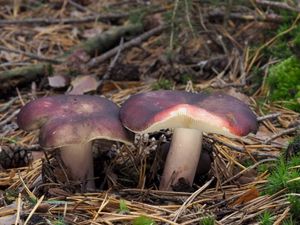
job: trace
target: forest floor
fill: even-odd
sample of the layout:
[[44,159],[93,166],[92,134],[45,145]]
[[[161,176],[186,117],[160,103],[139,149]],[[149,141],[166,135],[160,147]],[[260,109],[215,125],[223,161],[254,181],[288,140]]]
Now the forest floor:
[[[292,1],[282,2],[255,0],[243,1],[203,1],[181,0],[172,1],[150,0],[114,0],[110,1],[82,0],[20,0],[10,1],[0,0],[0,170],[0,225],[19,224],[132,224],[139,225],[162,224],[225,224],[298,224],[295,210],[300,209],[300,185],[299,158],[292,157],[300,150],[299,143],[291,144],[300,128],[300,108],[287,108],[283,101],[271,101],[268,97],[271,91],[267,81],[270,67],[284,60],[275,54],[276,44],[297,28],[300,10]],[[164,161],[161,151],[171,139],[170,130],[144,136],[131,147],[100,140],[94,142],[95,172],[97,189],[80,194],[66,178],[63,166],[57,161],[54,152],[44,152],[38,144],[38,131],[26,132],[19,129],[16,122],[16,116],[25,104],[40,97],[61,94],[87,94],[104,96],[120,105],[133,94],[160,89],[183,90],[193,92],[209,92],[220,91],[238,98],[250,106],[257,116],[259,125],[258,133],[235,139],[213,134],[204,134],[205,149],[213,159],[208,173],[196,175],[195,182],[191,187],[177,191],[159,191],[158,187]],[[292,36],[279,51],[289,50]],[[284,23],[285,29],[278,30]]]

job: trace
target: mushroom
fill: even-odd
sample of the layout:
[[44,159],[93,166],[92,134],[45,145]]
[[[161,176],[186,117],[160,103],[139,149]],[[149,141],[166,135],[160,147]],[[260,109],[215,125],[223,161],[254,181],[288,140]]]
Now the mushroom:
[[30,102],[23,107],[17,117],[17,122],[20,128],[24,130],[29,131],[40,129],[39,144],[46,149],[60,149],[60,154],[63,162],[70,172],[72,180],[82,182],[82,187],[94,188],[95,184],[93,180],[93,156],[91,146],[91,141],[95,139],[106,139],[126,143],[130,143],[130,139],[126,130],[122,125],[119,119],[119,110],[118,106],[109,100],[98,96],[77,95],[60,95],[51,97],[44,97]]
[[170,190],[178,181],[181,178],[185,179],[185,182],[192,185],[201,152],[202,140],[202,132],[221,134],[228,137],[237,137],[246,135],[251,132],[255,132],[258,127],[256,116],[246,104],[231,96],[219,93],[208,94],[206,93],[190,93],[182,91],[171,91],[162,90],[138,94],[131,97],[123,104],[120,110],[120,118],[124,126],[135,133],[142,134],[169,128],[174,130],[170,149],[166,161],[159,188],[161,190]]

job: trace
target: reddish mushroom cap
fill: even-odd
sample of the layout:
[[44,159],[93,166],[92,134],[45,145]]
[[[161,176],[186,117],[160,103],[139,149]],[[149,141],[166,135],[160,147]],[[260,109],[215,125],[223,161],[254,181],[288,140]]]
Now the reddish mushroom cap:
[[106,139],[119,141],[129,143],[130,139],[127,132],[119,120],[119,110],[118,106],[109,100],[98,96],[77,95],[58,95],[60,96],[45,97],[32,101],[23,107],[18,115],[17,122],[20,128],[28,131],[41,128],[40,137],[40,145],[47,148],[55,148],[73,144],[88,142],[94,139]]
[[137,133],[146,133],[168,128],[177,128],[181,127],[198,129],[205,132],[222,134],[226,136],[244,136],[251,132],[256,132],[258,126],[256,116],[246,104],[231,96],[219,93],[210,94],[204,93],[192,93],[181,91],[155,91],[151,92],[134,95],[125,102],[121,108],[120,113],[120,118],[124,126]]

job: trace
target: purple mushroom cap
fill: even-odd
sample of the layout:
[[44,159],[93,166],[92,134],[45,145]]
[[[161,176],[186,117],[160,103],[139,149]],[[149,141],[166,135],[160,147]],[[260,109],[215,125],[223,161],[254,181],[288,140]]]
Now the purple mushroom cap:
[[160,90],[151,92],[138,94],[131,97],[122,105],[120,112],[120,118],[124,126],[136,133],[144,133],[153,132],[161,129],[174,128],[189,128],[198,129],[205,132],[221,134],[229,137],[242,136],[246,135],[251,132],[256,132],[258,128],[256,116],[246,104],[239,100],[229,95],[218,93],[209,94],[205,93],[192,93],[181,91]]
[[109,100],[98,96],[76,95],[58,95],[60,96],[45,97],[35,100],[25,105],[21,110],[17,118],[17,122],[20,128],[24,130],[29,131],[37,129],[41,129],[39,141],[42,147],[49,148],[56,148],[68,145],[86,142],[96,139],[106,139],[130,143],[130,138],[128,133],[119,120],[119,110],[118,106]]

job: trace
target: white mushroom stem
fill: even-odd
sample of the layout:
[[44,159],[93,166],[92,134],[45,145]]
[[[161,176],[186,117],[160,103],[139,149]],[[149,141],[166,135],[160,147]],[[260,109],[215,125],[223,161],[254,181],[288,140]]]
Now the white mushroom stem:
[[79,181],[82,182],[84,188],[83,189],[87,188],[94,189],[95,187],[95,183],[93,179],[94,178],[93,157],[92,149],[92,145],[89,141],[89,143],[85,143],[65,146],[60,148],[60,154],[63,161],[66,167],[67,167],[71,174],[71,179],[75,181]]
[[198,163],[200,158],[202,143],[202,132],[198,130],[194,129],[180,128],[176,128],[174,131],[171,144],[165,165],[159,189],[162,190],[171,190],[173,185],[177,184],[179,179],[182,178],[191,185],[192,185],[195,176]]

